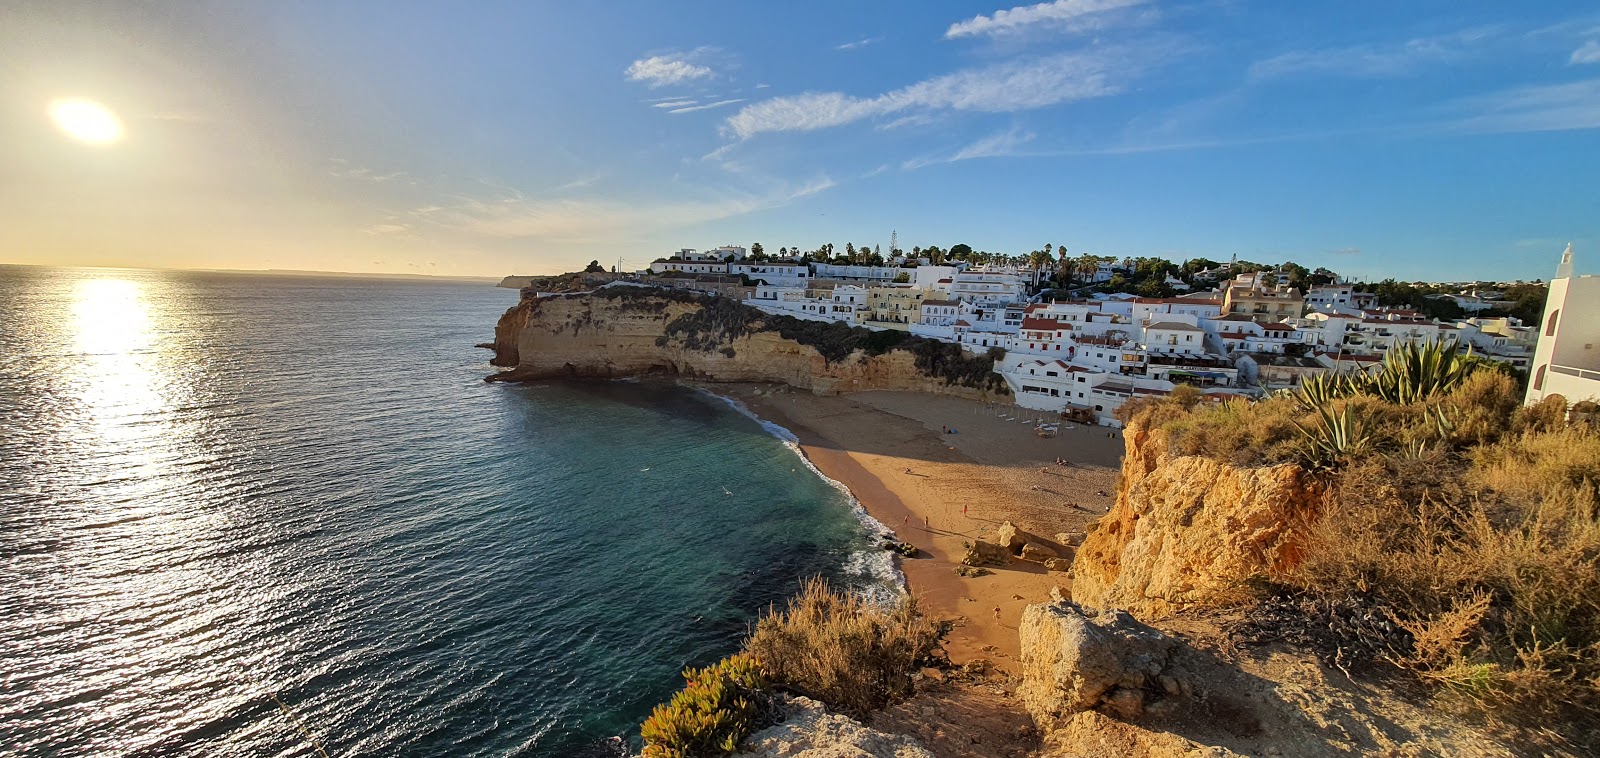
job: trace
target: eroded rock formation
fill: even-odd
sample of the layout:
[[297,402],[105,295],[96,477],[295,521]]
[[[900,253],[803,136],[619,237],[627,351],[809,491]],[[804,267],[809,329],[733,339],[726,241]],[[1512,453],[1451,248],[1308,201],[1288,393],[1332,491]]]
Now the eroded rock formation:
[[1064,599],[1047,604],[1028,606],[1019,627],[1023,683],[1017,693],[1042,730],[1050,731],[1079,712],[1098,709],[1126,720],[1142,716],[1147,692],[1162,692],[1163,677],[1172,680],[1172,694],[1178,694],[1178,680],[1166,673],[1175,645],[1173,639],[1118,610],[1092,611]]
[[644,292],[629,292],[625,297],[612,293],[526,298],[503,315],[496,327],[493,364],[511,369],[490,379],[516,381],[569,377],[598,377],[666,376],[730,382],[780,382],[821,394],[874,390],[919,391],[978,399],[994,398],[992,392],[951,382],[918,369],[916,356],[906,350],[894,349],[873,357],[861,351],[830,361],[814,347],[789,339],[764,326],[763,319],[773,319],[743,305],[723,304],[719,307],[745,309],[738,317],[753,319],[754,328],[717,333],[673,331],[682,317],[698,315],[708,301],[688,296],[660,296]]
[[1216,601],[1238,592],[1244,579],[1285,570],[1297,564],[1301,556],[1301,530],[1321,507],[1325,493],[1313,478],[1295,464],[1246,469],[1200,456],[1172,456],[1167,433],[1134,424],[1125,431],[1126,448],[1116,505],[1084,539],[1073,560],[1073,600],[1096,608],[1126,608],[1147,619],[1163,616],[1189,605]]
[[741,745],[742,751],[734,758],[934,758],[933,754],[909,736],[883,733],[864,726],[848,717],[828,712],[822,704],[804,697],[795,697],[784,703],[785,718],[781,723],[750,735]]

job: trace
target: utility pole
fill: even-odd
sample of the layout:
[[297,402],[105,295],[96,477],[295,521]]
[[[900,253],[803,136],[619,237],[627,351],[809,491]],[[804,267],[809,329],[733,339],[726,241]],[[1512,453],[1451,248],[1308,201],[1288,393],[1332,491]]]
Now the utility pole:
[[892,229],[891,236],[891,258],[895,256],[898,250],[897,235],[897,230]]

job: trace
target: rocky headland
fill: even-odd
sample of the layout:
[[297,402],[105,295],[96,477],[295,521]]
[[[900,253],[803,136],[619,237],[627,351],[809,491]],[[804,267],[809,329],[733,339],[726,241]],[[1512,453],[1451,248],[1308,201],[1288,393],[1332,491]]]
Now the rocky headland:
[[618,284],[586,293],[536,297],[528,293],[499,319],[495,332],[493,364],[510,370],[490,377],[498,381],[522,381],[555,378],[607,378],[640,377],[679,378],[715,382],[776,382],[822,394],[882,390],[916,391],[978,399],[995,398],[1005,391],[1003,382],[991,371],[992,359],[965,354],[958,346],[912,337],[903,332],[881,332],[770,315],[740,303],[695,292]]

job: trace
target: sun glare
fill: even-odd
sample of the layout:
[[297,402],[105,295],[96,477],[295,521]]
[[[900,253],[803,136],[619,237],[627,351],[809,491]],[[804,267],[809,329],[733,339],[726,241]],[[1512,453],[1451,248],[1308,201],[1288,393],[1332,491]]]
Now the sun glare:
[[100,104],[84,99],[62,99],[51,103],[49,110],[50,116],[65,133],[75,139],[94,145],[105,145],[118,141],[123,135],[123,129],[120,121],[114,113]]

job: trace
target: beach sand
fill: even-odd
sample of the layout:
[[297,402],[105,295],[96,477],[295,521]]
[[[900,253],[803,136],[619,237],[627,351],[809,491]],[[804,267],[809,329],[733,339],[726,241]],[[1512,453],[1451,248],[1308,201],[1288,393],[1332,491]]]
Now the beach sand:
[[[1018,408],[919,393],[871,392],[823,398],[779,385],[717,385],[707,388],[743,402],[758,415],[795,432],[804,453],[824,474],[847,485],[870,514],[922,551],[920,557],[900,561],[910,588],[929,615],[956,623],[945,645],[954,663],[983,659],[1015,675],[1019,650],[1017,626],[1025,606],[1047,600],[1051,587],[1070,589],[1068,576],[1019,559],[982,577],[960,577],[955,572],[968,540],[993,538],[994,529],[1005,519],[1047,540],[1062,532],[1081,532],[1111,505],[1122,451],[1121,434],[1104,428],[1062,424],[1059,437],[1039,438],[1025,418],[1047,418]],[[1071,461],[1069,466],[1054,465],[1057,457]],[[940,427],[953,427],[959,433],[943,434]]]

